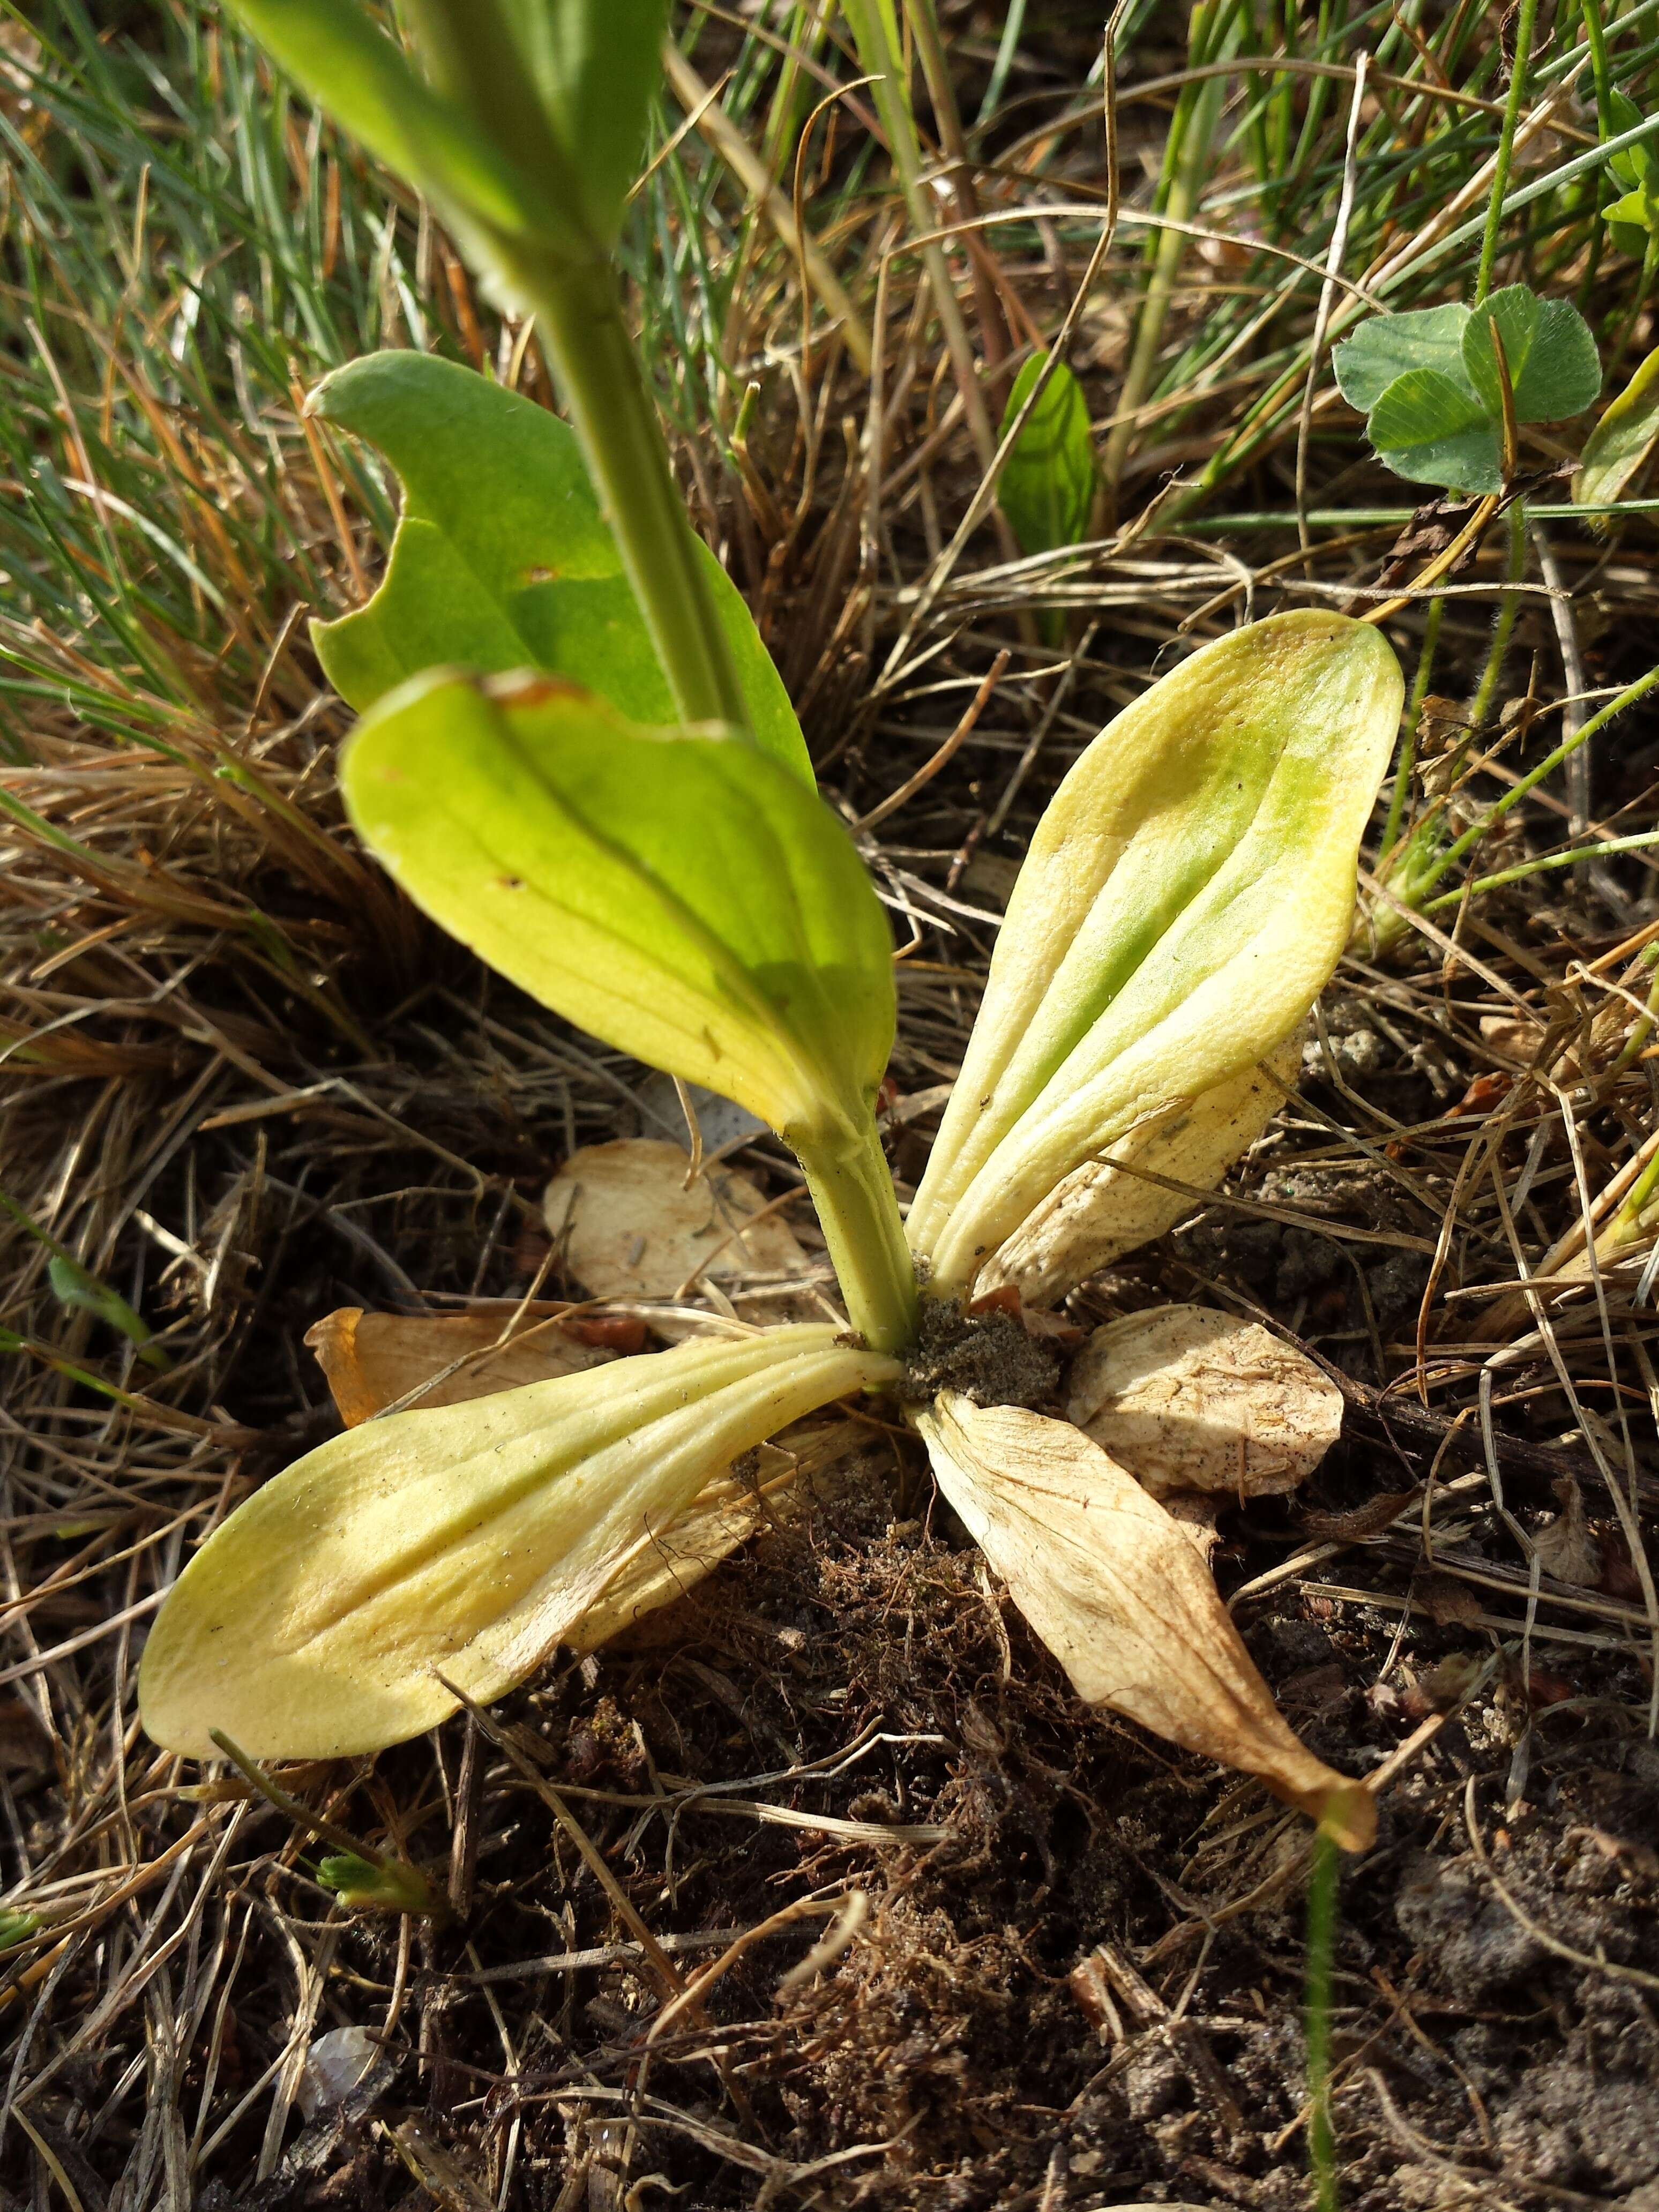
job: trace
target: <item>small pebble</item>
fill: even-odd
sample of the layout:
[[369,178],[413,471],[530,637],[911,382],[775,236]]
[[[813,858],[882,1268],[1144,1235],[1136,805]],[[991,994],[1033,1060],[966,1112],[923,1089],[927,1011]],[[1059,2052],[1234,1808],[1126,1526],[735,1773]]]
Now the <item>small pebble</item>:
[[381,2045],[368,2029],[355,2026],[329,2031],[313,2040],[307,2051],[296,2090],[296,2101],[307,2122],[324,2111],[339,2105],[362,2082],[380,2054]]

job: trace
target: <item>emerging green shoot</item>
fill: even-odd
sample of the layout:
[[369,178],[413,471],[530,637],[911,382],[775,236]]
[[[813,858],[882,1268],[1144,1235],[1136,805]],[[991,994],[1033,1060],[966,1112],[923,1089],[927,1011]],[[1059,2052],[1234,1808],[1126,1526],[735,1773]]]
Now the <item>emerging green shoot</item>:
[[[1100,480],[1086,404],[1080,386],[1065,362],[1039,352],[1021,368],[1010,393],[999,437],[1006,439],[1047,366],[1048,374],[1003,465],[996,489],[1002,510],[1024,554],[1035,555],[1078,544],[1086,539]],[[1058,647],[1065,634],[1062,611],[1050,609],[1043,624],[1047,642]]]
[[43,1924],[39,1915],[27,1909],[0,1908],[0,1954],[16,1948],[33,1936]]
[[370,1860],[353,1852],[328,1855],[318,1862],[316,1872],[319,1885],[332,1893],[348,1910],[357,1911],[390,1911],[417,1917],[441,1917],[441,1908],[424,1875],[416,1867],[392,1859]]
[[[1075,544],[1086,538],[1099,479],[1087,407],[1080,386],[1064,362],[1055,362],[1006,460],[997,483],[998,498],[1024,553],[1032,555]],[[1016,379],[1005,410],[1000,435],[1006,437],[1050,358],[1040,352],[1025,363]]]
[[[1626,188],[1621,197],[1607,207],[1603,215],[1616,248],[1638,260],[1645,259],[1659,240],[1659,168],[1651,142],[1632,145],[1611,157],[1608,166],[1614,179]],[[1641,110],[1627,94],[1610,86],[1606,93],[1606,124],[1614,134],[1621,134],[1643,122]]]

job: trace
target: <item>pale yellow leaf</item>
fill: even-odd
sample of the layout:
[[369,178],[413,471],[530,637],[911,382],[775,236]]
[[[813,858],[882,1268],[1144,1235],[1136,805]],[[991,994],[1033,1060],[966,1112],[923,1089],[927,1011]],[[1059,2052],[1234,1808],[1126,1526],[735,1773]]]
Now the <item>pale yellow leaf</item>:
[[[1187,1192],[1212,1190],[1263,1131],[1292,1088],[1300,1067],[1302,1031],[1298,1028],[1267,1060],[1128,1133],[1104,1161],[1089,1161],[1063,1179],[979,1273],[975,1296],[1012,1284],[1028,1307],[1051,1307],[1110,1261],[1163,1235],[1197,1203]],[[1174,1193],[1148,1177],[1155,1175],[1188,1188]]]
[[892,1381],[896,1363],[839,1342],[833,1327],[808,1325],[686,1345],[453,1407],[392,1414],[335,1437],[255,1492],[191,1560],[157,1617],[145,1650],[138,1686],[144,1726],[166,1747],[204,1758],[218,1728],[256,1757],[331,1757],[376,1749],[435,1725],[457,1703],[439,1669],[474,1699],[491,1700],[532,1672],[607,1593],[624,1570],[659,1540],[710,1478],[789,1423],[842,1395]]
[[1621,392],[1610,403],[1587,439],[1571,487],[1574,501],[1584,505],[1607,505],[1621,500],[1659,440],[1659,349],[1647,354]]
[[1012,898],[963,1065],[906,1228],[941,1293],[967,1294],[982,1267],[1075,1170],[1251,1069],[1295,1030],[1334,969],[1352,927],[1358,849],[1397,730],[1403,688],[1397,660],[1376,629],[1334,614],[1304,610],[1245,626],[1202,648],[1121,714],[1071,769],[1039,824]]
[[1327,1766],[1305,1748],[1278,1713],[1222,1602],[1194,1540],[1124,1468],[1073,1425],[1012,1407],[978,1408],[960,1394],[945,1394],[916,1418],[939,1484],[1037,1635],[1061,1662],[1080,1698],[1124,1714],[1171,1741],[1261,1779],[1273,1793],[1325,1823],[1347,1849],[1364,1849],[1375,1834],[1375,1803],[1363,1787]]
[[1256,1323],[1196,1305],[1177,1304],[1126,1316],[1096,1330],[1072,1363],[1067,1415],[1157,1497],[1179,1491],[1226,1492],[1243,1498],[1295,1489],[1312,1474],[1340,1433],[1345,1404],[1340,1389],[1304,1353]]

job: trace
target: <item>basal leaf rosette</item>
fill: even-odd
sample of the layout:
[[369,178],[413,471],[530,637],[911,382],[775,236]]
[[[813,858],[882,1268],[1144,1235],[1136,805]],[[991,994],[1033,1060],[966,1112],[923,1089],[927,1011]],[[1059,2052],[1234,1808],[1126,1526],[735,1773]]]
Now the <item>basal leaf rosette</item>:
[[[829,1325],[798,1325],[641,1356],[455,1406],[393,1414],[345,1431],[297,1462],[243,1504],[191,1560],[161,1608],[145,1649],[139,1684],[143,1723],[155,1741],[190,1757],[213,1757],[216,1729],[258,1758],[325,1758],[371,1752],[435,1726],[459,1702],[443,1678],[480,1702],[502,1695],[599,1612],[611,1631],[626,1624],[604,1604],[720,1470],[791,1422],[840,1396],[890,1382],[896,1363],[850,1345]],[[640,1612],[678,1595],[677,1580],[634,1576]]]
[[1241,1641],[1191,1534],[1113,1458],[1073,1425],[1010,1407],[981,1407],[949,1391],[915,1417],[939,1486],[1038,1637],[1058,1658],[1082,1699],[1126,1715],[1169,1740],[1261,1779],[1277,1796],[1323,1825],[1346,1849],[1364,1850],[1375,1838],[1375,1802],[1364,1788],[1316,1759],[1286,1726]]
[[[1182,1144],[1211,1173],[1218,1143],[1248,1143],[1261,1098],[1249,1078],[1293,1035],[1334,969],[1352,927],[1358,848],[1397,731],[1403,688],[1395,654],[1372,627],[1332,613],[1298,611],[1244,627],[1201,649],[1111,723],[1069,772],[1039,824],[1001,930],[980,1014],[906,1230],[937,1294],[968,1297],[1010,1241],[1021,1238],[1064,1183],[1091,1163],[1126,1157],[1185,1117]],[[1213,1144],[1200,1126],[1206,1116],[1227,1125]]]

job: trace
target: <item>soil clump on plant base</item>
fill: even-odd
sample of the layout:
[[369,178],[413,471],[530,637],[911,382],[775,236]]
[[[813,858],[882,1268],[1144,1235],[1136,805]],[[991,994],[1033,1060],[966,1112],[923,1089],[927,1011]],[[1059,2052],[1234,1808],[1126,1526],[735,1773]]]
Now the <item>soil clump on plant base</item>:
[[976,1315],[964,1314],[958,1301],[921,1298],[918,1342],[906,1355],[898,1394],[905,1403],[927,1404],[941,1390],[959,1390],[976,1404],[1036,1407],[1053,1401],[1059,1384],[1060,1364],[1053,1349],[1027,1331],[1016,1313],[995,1310]]

